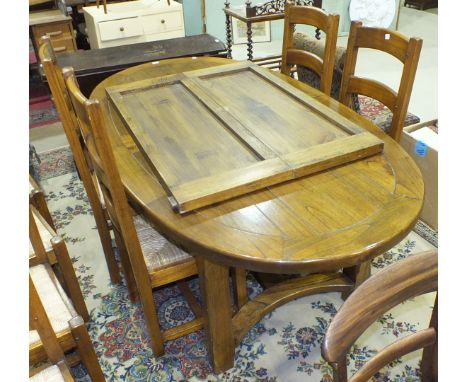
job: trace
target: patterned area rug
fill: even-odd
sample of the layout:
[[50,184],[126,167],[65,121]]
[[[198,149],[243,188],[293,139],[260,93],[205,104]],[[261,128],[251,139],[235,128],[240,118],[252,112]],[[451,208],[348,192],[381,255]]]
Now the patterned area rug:
[[[41,156],[42,169],[40,176],[57,229],[65,239],[91,315],[88,328],[107,381],[237,381],[263,381],[268,382],[310,381],[331,382],[331,367],[320,357],[320,345],[328,324],[343,302],[339,293],[329,293],[301,298],[277,309],[267,316],[252,329],[237,348],[234,367],[223,374],[214,375],[209,363],[203,330],[166,343],[164,357],[155,358],[148,344],[148,339],[141,307],[129,301],[125,284],[111,286],[91,209],[82,185],[72,165],[54,166],[46,163],[68,163],[66,149],[56,153],[49,153]],[[348,367],[350,374],[355,371],[378,350],[390,342],[426,327],[434,300],[434,295],[425,295],[408,301],[385,314],[361,337],[348,355]],[[433,248],[437,245],[437,234],[431,231],[423,224],[416,228],[421,235],[413,231],[399,244],[390,251],[374,259],[372,266],[372,273],[413,253]],[[158,306],[162,327],[170,327],[190,319],[193,313],[176,286],[159,289],[153,294]],[[372,381],[420,381],[419,363],[421,352],[416,352],[397,360],[376,375]],[[259,293],[261,288],[257,281],[249,274],[248,285],[250,298]],[[83,366],[79,365],[73,369],[77,381],[91,381]],[[199,296],[198,281],[196,277],[189,282],[191,289]]]
[[55,122],[59,121],[58,113],[50,96],[48,88],[42,83],[40,78],[35,82],[31,81],[29,85],[29,127],[32,128],[38,127]]

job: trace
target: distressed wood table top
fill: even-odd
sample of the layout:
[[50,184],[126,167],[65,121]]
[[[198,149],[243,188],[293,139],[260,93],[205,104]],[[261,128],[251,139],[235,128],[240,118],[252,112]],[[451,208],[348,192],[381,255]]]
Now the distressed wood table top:
[[373,134],[385,143],[383,152],[354,162],[272,186],[181,215],[172,209],[166,191],[157,179],[151,167],[138,147],[106,93],[107,88],[132,82],[233,63],[232,60],[217,58],[182,58],[140,65],[112,75],[96,87],[91,96],[100,100],[104,106],[107,126],[120,172],[129,197],[138,205],[159,230],[181,246],[212,261],[258,271],[280,273],[326,272],[357,265],[389,249],[406,236],[415,223],[422,207],[424,186],[419,169],[402,148],[375,125],[319,91],[286,76],[275,73],[278,78],[303,91],[325,106]]

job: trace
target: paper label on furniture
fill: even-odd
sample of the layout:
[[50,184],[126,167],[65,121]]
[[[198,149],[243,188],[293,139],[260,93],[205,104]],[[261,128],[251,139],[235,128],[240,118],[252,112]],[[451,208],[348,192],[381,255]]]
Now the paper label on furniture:
[[417,141],[415,144],[415,154],[421,157],[425,157],[427,155],[427,151],[428,147],[425,143],[421,141]]

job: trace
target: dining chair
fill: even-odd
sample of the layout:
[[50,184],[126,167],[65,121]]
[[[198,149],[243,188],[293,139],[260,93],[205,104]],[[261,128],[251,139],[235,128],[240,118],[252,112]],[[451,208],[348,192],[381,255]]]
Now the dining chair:
[[[434,250],[412,255],[385,268],[368,279],[357,288],[346,300],[330,323],[322,343],[322,357],[333,366],[334,374],[333,382],[348,382],[346,360],[347,353],[357,339],[365,332],[368,327],[387,311],[410,298],[436,291],[438,286],[438,252]],[[423,381],[437,381],[437,338],[438,330],[437,317],[437,296],[428,328],[402,338],[392,343],[376,354],[361,367],[348,381],[352,382],[360,382],[367,381],[382,368],[394,360],[416,350],[423,348],[423,353],[421,367]]]
[[[100,103],[96,100],[88,99],[81,93],[72,68],[64,68],[63,72],[66,86],[77,117],[84,141],[87,146],[104,198],[117,242],[120,242],[119,248],[125,249],[121,252],[124,273],[130,293],[137,293],[140,299],[152,344],[153,351],[156,356],[164,354],[164,341],[171,340],[203,328],[203,319],[201,310],[189,287],[182,280],[198,274],[194,258],[170,242],[150,225],[142,215],[133,216],[125,192],[115,160],[109,139],[104,130],[104,123]],[[170,329],[162,331],[160,325],[153,295],[152,289],[178,281],[178,287],[185,296],[196,316],[194,320]]]
[[100,238],[111,280],[113,284],[120,282],[120,276],[119,267],[114,252],[111,235],[106,212],[104,204],[100,197],[100,191],[98,188],[91,162],[86,151],[86,147],[82,142],[76,117],[68,96],[63,79],[61,68],[58,64],[56,56],[50,41],[50,37],[45,35],[40,38],[40,45],[38,55],[49,85],[52,95],[54,103],[57,109],[74,158],[78,173],[82,181],[91,206]]
[[57,276],[63,286],[67,291],[76,309],[86,322],[89,320],[89,315],[80,286],[78,281],[65,243],[62,237],[58,235],[45,225],[47,224],[35,207],[31,205],[29,207],[29,237],[30,241],[29,266],[46,265],[54,269]]
[[[57,347],[47,348],[50,344],[49,338],[45,343],[37,330],[37,325],[46,326],[48,322],[63,352],[68,352],[74,349],[78,350],[79,357],[73,356],[67,361],[71,364],[75,364],[81,359],[93,382],[105,380],[82,316],[77,313],[74,304],[65,291],[49,263],[44,263],[29,267],[30,285],[33,284],[34,288],[30,288],[30,293],[35,289],[45,311],[41,316],[36,316],[37,320],[33,317],[35,324],[30,327],[29,336],[29,365],[31,366],[48,359],[52,350],[56,356],[58,352]],[[30,304],[35,298],[34,291],[30,296]],[[45,313],[47,320],[43,317]]]
[[[323,59],[325,51],[325,42],[321,39],[317,39],[316,37],[304,32],[294,32],[293,45],[294,48],[307,51],[316,55]],[[336,49],[332,80],[331,91],[330,96],[339,101],[339,96],[345,59],[346,53],[346,47],[337,46]],[[297,79],[301,82],[305,83],[317,89],[320,89],[320,76],[313,71],[303,66],[297,66]],[[353,110],[359,112],[359,101],[357,95],[353,95]]]
[[34,284],[29,275],[29,323],[30,329],[35,330],[41,341],[48,359],[51,365],[46,364],[44,367],[33,368],[30,372],[30,376],[29,381],[36,382],[51,381],[62,382],[70,382],[74,381],[66,362],[64,353],[57,338]]
[[[339,99],[341,103],[351,107],[351,98],[353,94],[360,94],[374,99],[385,105],[393,114],[391,125],[386,128],[386,133],[398,142],[407,117],[407,112],[422,46],[422,40],[418,38],[408,38],[399,32],[384,28],[364,27],[361,22],[353,21],[351,24],[344,67]],[[388,53],[403,63],[403,67],[398,92],[392,89],[380,81],[355,75],[358,52],[360,48],[368,48]]]
[[[337,40],[339,20],[339,15],[334,14],[330,14],[317,7],[303,6],[298,6],[287,3],[285,6],[284,27],[282,54],[281,71],[283,74],[290,75],[293,66],[304,67],[311,70],[320,77],[320,90],[329,96],[331,91]],[[295,28],[298,24],[313,26],[324,32],[326,36],[323,59],[318,55],[308,51],[294,47],[294,34]]]
[[49,226],[55,231],[55,228],[53,220],[49,210],[47,204],[45,197],[44,192],[40,186],[34,178],[29,174],[29,202],[38,210],[41,215],[46,221]]

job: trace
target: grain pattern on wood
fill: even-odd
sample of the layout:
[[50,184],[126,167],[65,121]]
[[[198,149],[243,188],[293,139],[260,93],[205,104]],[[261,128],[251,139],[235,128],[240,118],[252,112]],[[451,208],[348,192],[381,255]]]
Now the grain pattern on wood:
[[[234,339],[232,330],[231,315],[231,301],[228,277],[230,269],[224,266],[207,260],[201,257],[197,257],[197,263],[199,271],[200,283],[200,288],[202,292],[202,300],[204,308],[206,327],[208,346],[213,362],[212,366],[216,374],[223,370],[227,370],[233,366],[234,356]],[[208,289],[213,292],[209,294],[204,293]]]
[[291,279],[271,287],[244,305],[234,317],[232,321],[234,337],[236,345],[240,343],[245,335],[251,327],[267,314],[276,308],[292,300],[309,295],[334,291],[340,291],[341,292],[349,290],[353,287],[353,283],[347,277],[336,274],[319,274]]
[[[436,250],[418,253],[385,268],[361,284],[348,298],[333,319],[328,328],[322,344],[322,355],[329,362],[338,367],[343,361],[342,367],[345,368],[346,354],[356,340],[374,322],[385,312],[409,298],[437,290],[438,280],[438,254]],[[406,337],[390,345],[375,356],[357,373],[349,381],[360,382],[365,381],[388,362],[417,349],[430,347],[435,344],[437,336],[437,326],[436,319],[432,319],[430,329]],[[337,382],[345,382],[347,378],[342,378]]]
[[384,146],[381,140],[348,121],[344,122],[338,113],[323,112],[319,103],[307,95],[271,76],[266,69],[256,67],[252,64],[241,63],[211,70],[197,71],[147,80],[107,89],[107,93],[149,164],[165,189],[173,207],[180,213],[185,213],[276,184],[320,171],[381,152]]
[[403,356],[419,349],[433,345],[436,340],[437,334],[434,328],[427,328],[400,339],[391,344],[379,352],[365,363],[349,380],[349,382],[362,382],[367,381],[381,369],[392,361]]
[[[164,341],[171,340],[203,328],[204,318],[198,318],[192,321],[164,331],[160,329],[155,303],[152,292],[153,288],[182,280],[197,274],[197,269],[194,258],[182,252],[176,247],[172,247],[169,242],[165,243],[161,253],[159,248],[161,239],[157,232],[152,233],[151,228],[142,222],[138,223],[139,231],[135,225],[134,218],[134,211],[130,208],[106,131],[102,127],[104,122],[103,117],[103,110],[99,101],[85,98],[79,89],[72,69],[67,69],[64,74],[66,86],[79,121],[81,130],[87,132],[84,136],[84,140],[89,152],[102,192],[118,243],[123,246],[122,257],[127,283],[132,295],[138,293],[142,306],[151,340],[154,353],[160,356],[164,351]],[[189,300],[198,317],[201,314],[192,295]],[[158,79],[151,82],[151,87],[164,86],[164,80]],[[149,233],[149,238],[141,238],[141,232]],[[190,291],[189,288],[183,288],[183,292],[188,295]],[[172,76],[170,82],[178,81],[176,76]],[[125,90],[131,95],[133,89]]]
[[[298,89],[318,101],[324,115],[330,113],[339,115],[345,123],[359,125],[385,141],[385,156],[380,155],[317,174],[228,201],[183,217],[176,215],[167,201],[167,194],[155,178],[142,154],[112,106],[108,102],[104,89],[146,79],[195,70],[232,64],[231,60],[215,58],[163,60],[159,65],[147,64],[126,70],[104,81],[93,94],[105,104],[106,124],[127,193],[135,203],[144,207],[145,213],[160,230],[177,242],[215,259],[221,257],[230,264],[264,272],[300,272],[305,270],[325,272],[337,269],[342,265],[351,266],[389,249],[406,235],[416,220],[422,205],[421,196],[424,192],[424,185],[418,168],[407,154],[372,123],[317,90],[281,74],[271,74],[276,80]],[[360,223],[366,226],[365,230],[355,229]],[[362,198],[363,193],[370,194],[372,198]],[[240,257],[238,253],[244,253],[247,257]]]
[[[279,81],[306,94],[318,103],[314,106],[323,116],[336,115],[342,119],[341,125],[357,126],[375,135],[385,143],[384,152],[371,157],[260,190],[201,209],[194,213],[182,215],[174,213],[167,199],[167,193],[154,175],[145,158],[107,97],[105,89],[147,79],[229,65],[233,61],[217,58],[163,60],[157,65],[147,64],[125,70],[107,79],[94,90],[93,95],[101,101],[105,115],[105,125],[126,192],[132,202],[139,206],[160,232],[199,256],[217,263],[263,272],[288,273],[303,273],[334,272],[340,268],[358,265],[390,249],[407,235],[416,221],[421,210],[424,192],[424,184],[418,167],[400,146],[376,126],[348,108],[317,90],[280,73],[270,73],[271,81]],[[210,309],[215,319],[219,288],[215,283],[202,292],[213,305]],[[215,352],[209,345],[210,353],[215,357],[225,358],[224,351]],[[228,307],[220,317],[227,317],[232,313]],[[207,334],[217,337],[216,329]],[[233,364],[226,361],[227,367]]]

